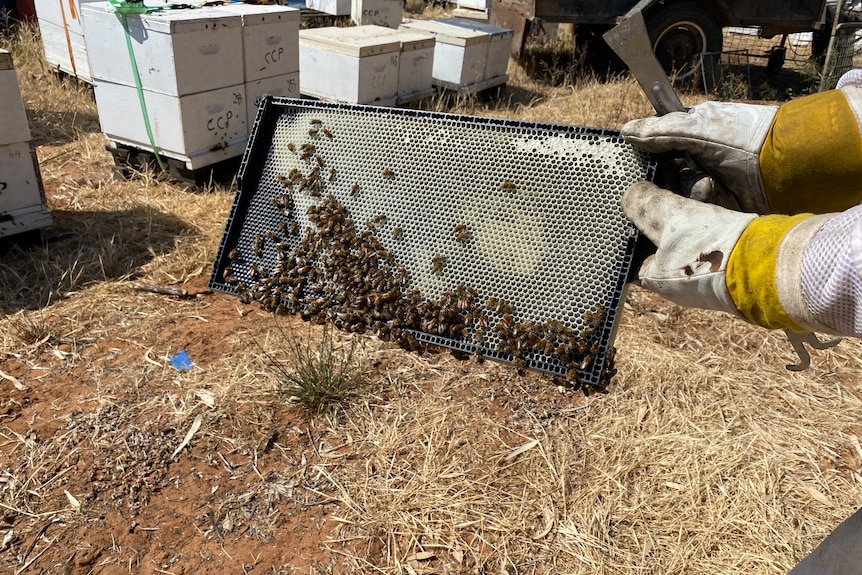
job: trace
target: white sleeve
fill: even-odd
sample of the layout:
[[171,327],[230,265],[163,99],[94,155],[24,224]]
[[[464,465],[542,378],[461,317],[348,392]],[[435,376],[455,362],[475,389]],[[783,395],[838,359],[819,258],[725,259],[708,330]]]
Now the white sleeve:
[[814,319],[841,334],[858,337],[862,336],[862,206],[857,206],[839,214],[824,224],[805,248],[801,275],[803,298]]

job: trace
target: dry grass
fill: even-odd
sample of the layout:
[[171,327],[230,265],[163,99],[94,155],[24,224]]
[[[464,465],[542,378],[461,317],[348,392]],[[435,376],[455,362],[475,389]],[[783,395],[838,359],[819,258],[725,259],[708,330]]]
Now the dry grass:
[[[11,40],[55,224],[46,246],[10,252],[0,263],[0,373],[5,397],[0,403],[0,526],[13,532],[12,543],[0,552],[0,561],[13,572],[32,562],[45,573],[65,572],[60,547],[82,553],[107,537],[93,572],[193,572],[217,567],[200,559],[199,549],[225,562],[222,572],[265,572],[697,574],[735,572],[784,573],[862,501],[862,455],[853,440],[862,432],[861,346],[854,340],[815,355],[813,368],[799,375],[787,371],[791,348],[780,336],[713,313],[679,309],[637,288],[630,292],[617,340],[619,372],[609,394],[585,399],[495,364],[469,365],[444,355],[409,355],[366,337],[356,352],[370,384],[340,412],[301,423],[290,417],[257,340],[269,352],[280,345],[271,318],[220,293],[180,299],[135,291],[133,281],[182,287],[200,286],[208,275],[233,195],[230,187],[191,191],[147,173],[127,182],[113,182],[93,103],[85,89],[56,80],[42,62],[33,30],[23,29]],[[434,104],[456,112],[615,128],[651,111],[632,80],[581,77],[560,88],[544,85],[512,62],[510,83],[494,101],[468,99]],[[126,530],[132,520],[148,529],[164,528],[165,539],[133,540]],[[167,358],[181,348],[188,349],[197,369],[176,373]]]

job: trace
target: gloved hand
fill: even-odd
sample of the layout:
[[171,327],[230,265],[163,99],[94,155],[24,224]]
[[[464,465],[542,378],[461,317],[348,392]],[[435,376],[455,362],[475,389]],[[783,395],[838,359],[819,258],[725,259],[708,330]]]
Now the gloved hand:
[[645,260],[638,273],[641,285],[682,306],[724,311],[771,329],[786,328],[796,331],[831,332],[813,319],[804,300],[800,277],[805,247],[822,225],[834,215],[756,216],[685,198],[646,182],[637,182],[628,189],[621,200],[624,213],[657,247],[656,253]]
[[862,201],[862,89],[849,84],[844,88],[797,99],[779,107],[736,103],[707,102],[694,106],[688,111],[630,121],[620,132],[631,143],[645,150],[657,153],[680,151],[691,154],[701,168],[714,178],[715,186],[709,179],[697,181],[691,191],[693,197],[742,211],[763,214],[825,213],[844,210]]
[[660,188],[648,182],[639,182],[629,187],[622,199],[622,207],[625,214],[657,247],[657,252],[646,259],[639,270],[638,276],[642,286],[682,306],[718,310],[742,317],[732,299],[726,286],[726,268],[731,252],[744,230],[756,215],[732,211],[710,204],[684,198]]

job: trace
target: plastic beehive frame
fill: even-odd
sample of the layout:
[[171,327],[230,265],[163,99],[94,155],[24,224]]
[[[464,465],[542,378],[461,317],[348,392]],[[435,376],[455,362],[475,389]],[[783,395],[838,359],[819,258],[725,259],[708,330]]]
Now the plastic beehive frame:
[[429,343],[564,377],[585,386],[602,386],[611,368],[612,342],[638,232],[622,213],[619,200],[630,183],[654,177],[654,160],[625,143],[615,131],[303,100],[264,98],[239,173],[239,187],[213,269],[210,287],[259,301],[267,308],[320,321],[331,320],[344,329],[374,332],[411,348]]

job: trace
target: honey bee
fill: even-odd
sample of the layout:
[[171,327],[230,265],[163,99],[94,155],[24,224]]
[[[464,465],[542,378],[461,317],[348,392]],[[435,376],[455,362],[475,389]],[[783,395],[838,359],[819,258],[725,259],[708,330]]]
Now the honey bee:
[[392,235],[393,239],[399,239],[404,236],[403,235],[403,229],[400,227],[395,227],[392,231]]
[[312,126],[318,126],[322,125],[322,120],[318,119],[312,119],[311,118],[310,123]]
[[374,223],[377,224],[386,222],[387,218],[385,214],[377,214],[373,219]]
[[282,174],[278,173],[277,175],[276,173],[275,179],[279,182],[284,182],[288,179]]
[[580,369],[584,370],[585,369],[590,365],[592,361],[592,357],[590,355],[586,355],[583,359],[580,365]]
[[470,240],[472,236],[470,231],[465,224],[457,224],[454,229],[456,243],[463,244]]
[[288,150],[292,152],[294,152],[296,151],[296,147],[294,143],[290,142],[287,145]]
[[304,143],[301,147],[302,151],[311,153],[312,154],[316,151],[316,147],[312,144],[308,143]]
[[252,250],[253,254],[258,257],[261,257],[263,252],[263,236],[260,234],[256,234],[254,238]]
[[314,137],[318,135],[319,130],[314,128],[308,130],[308,135],[312,137]]
[[228,254],[228,258],[229,260],[233,260],[237,258],[239,254],[239,253],[238,249],[234,248]]
[[315,154],[314,158],[318,166],[322,167],[324,164],[324,162],[322,156],[318,153],[319,154]]
[[329,139],[333,139],[333,135],[330,130],[326,129],[327,128],[322,128],[322,131],[325,136]]
[[336,176],[336,171],[334,168],[330,168],[329,171],[329,181],[331,182],[335,180]]
[[356,182],[351,188],[350,192],[351,196],[355,196],[359,193],[360,189],[360,185]]
[[441,273],[444,266],[449,259],[445,256],[437,254],[432,259],[432,274],[438,275]]
[[500,189],[503,190],[508,190],[510,191],[516,189],[516,187],[514,183],[508,180],[504,180],[500,185]]
[[395,177],[395,172],[390,169],[387,168],[382,171],[381,174],[384,178],[391,179]]

